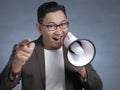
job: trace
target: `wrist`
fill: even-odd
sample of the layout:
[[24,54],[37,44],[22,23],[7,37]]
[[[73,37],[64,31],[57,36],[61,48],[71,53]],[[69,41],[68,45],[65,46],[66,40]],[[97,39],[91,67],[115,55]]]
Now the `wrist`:
[[19,73],[15,73],[11,71],[9,74],[9,80],[12,81],[13,81],[19,77],[20,73],[19,71]]
[[82,82],[87,82],[88,78],[87,74],[83,77],[81,77]]
[[82,78],[86,77],[87,73],[86,74],[86,70],[84,66],[79,72],[81,76],[81,78]]
[[82,79],[83,78],[85,77],[87,73],[86,72],[86,68],[84,67],[77,67],[75,70],[78,72]]
[[82,82],[87,82],[88,78],[86,68],[84,66],[78,73],[80,74],[80,78]]
[[11,71],[14,73],[19,73],[21,71],[22,67],[22,65],[15,62],[18,62],[14,60],[12,63],[11,67]]

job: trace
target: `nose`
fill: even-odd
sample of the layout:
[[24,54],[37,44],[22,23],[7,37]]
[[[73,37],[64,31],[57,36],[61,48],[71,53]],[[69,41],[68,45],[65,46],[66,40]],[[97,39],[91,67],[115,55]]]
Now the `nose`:
[[55,30],[55,34],[58,35],[59,35],[63,32],[61,28],[60,30],[60,27],[57,27],[57,30]]

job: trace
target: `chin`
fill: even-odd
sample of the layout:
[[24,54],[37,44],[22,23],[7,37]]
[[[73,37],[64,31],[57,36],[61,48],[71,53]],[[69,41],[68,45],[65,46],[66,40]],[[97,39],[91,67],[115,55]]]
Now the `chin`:
[[62,45],[56,45],[58,46],[54,46],[53,49],[57,49],[61,48]]

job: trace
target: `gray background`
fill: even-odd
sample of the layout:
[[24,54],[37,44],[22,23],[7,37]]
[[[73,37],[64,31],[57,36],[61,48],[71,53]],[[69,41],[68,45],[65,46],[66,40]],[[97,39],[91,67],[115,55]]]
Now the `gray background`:
[[[120,0],[55,0],[65,5],[69,19],[70,24],[69,31],[70,31],[79,38],[83,38],[90,39],[95,44],[97,51],[94,61],[92,63],[95,68],[100,76],[103,82],[104,88],[104,90],[119,90],[120,88],[119,80],[120,72],[119,67],[120,69],[120,62],[119,58],[120,54],[120,47],[119,49],[120,44],[119,37],[120,39],[119,33],[120,35]],[[1,72],[7,63],[12,50],[12,48],[14,44],[19,42],[24,39],[29,37],[33,40],[37,38],[38,38],[39,35],[36,29],[35,25],[37,21],[36,16],[38,6],[48,0],[0,0],[0,72]],[[20,85],[19,85],[13,90],[20,90]]]

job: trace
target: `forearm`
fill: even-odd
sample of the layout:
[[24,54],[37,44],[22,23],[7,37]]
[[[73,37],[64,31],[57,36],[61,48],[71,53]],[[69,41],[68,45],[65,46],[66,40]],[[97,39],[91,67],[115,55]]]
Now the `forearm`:
[[99,76],[92,66],[91,65],[92,64],[90,64],[85,67],[86,69],[87,78],[86,76],[87,80],[83,81],[83,85],[85,89],[86,90],[102,90],[103,84],[102,86],[102,82]]
[[5,70],[1,73],[0,78],[0,86],[1,90],[10,90],[16,86],[19,82],[20,80],[21,74],[18,75],[17,78],[12,79],[14,80],[10,79],[10,70],[6,69],[3,69]]
[[0,78],[0,86],[1,90],[11,90],[14,86],[15,88],[16,84],[18,84],[19,81],[21,76],[21,73],[19,73],[18,77],[13,80],[10,80],[10,73],[12,72],[11,69],[11,65],[14,58],[14,49],[13,52],[8,63],[5,68],[1,73]]

